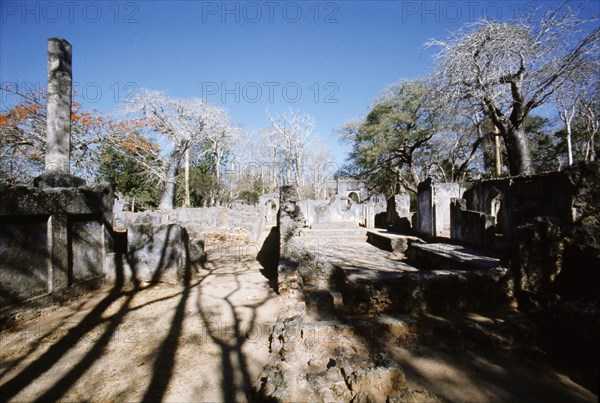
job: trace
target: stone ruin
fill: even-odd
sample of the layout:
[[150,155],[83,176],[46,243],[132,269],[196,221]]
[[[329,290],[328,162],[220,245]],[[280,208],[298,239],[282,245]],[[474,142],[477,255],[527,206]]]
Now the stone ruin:
[[306,220],[306,225],[312,228],[335,226],[341,224],[371,228],[376,226],[376,215],[386,211],[385,199],[383,195],[377,194],[370,194],[365,183],[351,179],[338,179],[334,182],[329,183],[326,189],[327,196],[322,199],[311,200],[306,199],[299,201]]
[[[89,184],[69,173],[69,145],[71,94],[71,45],[63,39],[52,38],[48,46],[48,83],[47,150],[45,170],[32,187],[0,185],[0,308],[35,299],[53,298],[76,287],[95,287],[106,280],[117,284],[162,281],[174,284],[189,274],[190,265],[206,259],[206,236],[212,231],[234,230],[243,242],[256,242],[264,225],[275,225],[279,241],[276,287],[281,297],[281,311],[269,334],[271,360],[254,386],[256,398],[283,401],[409,401],[406,376],[400,365],[387,354],[387,341],[413,347],[417,342],[454,342],[453,348],[475,340],[507,350],[533,346],[537,330],[560,332],[574,346],[581,339],[597,340],[598,268],[600,264],[600,165],[596,163],[547,174],[480,181],[467,190],[454,183],[437,183],[428,179],[418,186],[415,213],[410,210],[410,197],[404,190],[386,200],[382,195],[370,195],[365,184],[352,180],[341,180],[325,200],[301,200],[295,187],[283,186],[279,195],[262,195],[258,206],[231,212],[224,210],[177,209],[167,214],[131,214],[114,207],[114,192],[108,184]],[[433,329],[419,315],[480,311],[509,312],[532,312],[531,317],[474,325],[437,324]],[[383,249],[380,255],[360,255],[366,241]],[[582,309],[561,299],[592,301]],[[597,355],[597,345],[584,345]]]
[[192,266],[198,267],[206,260],[207,252],[220,253],[220,249],[242,247],[260,249],[256,243],[264,226],[276,225],[279,194],[268,194],[260,197],[258,206],[239,206],[235,209],[213,207],[203,209],[181,208],[168,212],[154,212],[132,213],[123,211],[123,204],[117,199],[111,185],[99,183],[90,184],[70,173],[70,141],[72,94],[72,45],[64,39],[51,37],[48,41],[47,141],[44,172],[34,180],[34,187],[0,184],[0,308],[15,307],[25,301],[43,305],[48,300],[60,301],[81,289],[95,288],[106,282],[118,285],[157,282],[178,283],[185,277]]
[[110,184],[88,184],[82,179],[71,174],[69,169],[72,90],[72,45],[64,39],[52,38],[48,40],[48,84],[46,150],[44,172],[34,180],[34,187],[0,184],[0,310],[28,300],[42,304],[47,300],[59,299],[80,289],[95,288],[107,281],[119,284],[158,281],[179,282],[192,262],[200,262],[205,256],[202,240],[197,240],[190,249],[187,231],[177,223],[148,221],[123,223],[120,215],[113,216],[114,192]]
[[84,180],[69,173],[69,162],[72,80],[71,67],[72,47],[65,39],[53,38],[48,41],[47,147],[44,173],[35,179],[35,187],[0,185],[0,308],[29,298],[63,290],[77,283],[93,282],[102,278],[110,265],[109,259],[113,250],[112,219],[113,189],[105,184],[86,184]]
[[[415,394],[425,393],[424,400],[444,401],[443,397],[409,389],[403,369],[390,356],[390,345],[409,346],[437,343],[462,351],[469,345],[491,345],[503,351],[534,348],[538,342],[554,354],[571,354],[574,362],[593,362],[597,358],[598,288],[600,257],[600,197],[600,164],[596,162],[549,174],[480,181],[467,190],[454,183],[438,183],[428,180],[419,186],[416,217],[410,212],[410,197],[401,193],[389,199],[386,209],[374,217],[379,228],[358,229],[359,213],[342,216],[336,204],[301,200],[295,187],[282,187],[279,217],[280,253],[277,282],[283,305],[270,336],[271,360],[254,386],[257,398],[272,401],[410,401]],[[438,322],[432,330],[423,317],[445,317],[445,312],[482,312],[521,312],[508,320],[471,323]],[[388,257],[369,255],[363,247],[365,240],[390,253]]]

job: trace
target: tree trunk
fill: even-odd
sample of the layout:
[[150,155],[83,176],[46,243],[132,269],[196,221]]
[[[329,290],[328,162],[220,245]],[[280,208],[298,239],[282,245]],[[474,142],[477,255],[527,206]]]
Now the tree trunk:
[[185,168],[184,174],[185,190],[185,194],[184,203],[185,207],[190,207],[191,205],[190,194],[190,188],[189,181],[190,177],[189,156],[189,149],[186,149],[185,154]]
[[496,176],[497,178],[501,177],[502,173],[502,157],[500,139],[500,132],[497,127],[494,127],[494,137],[495,159],[495,170]]
[[270,185],[270,193],[275,193],[277,189],[276,179],[277,169],[277,150],[275,147],[274,150],[273,163],[271,166],[272,171],[270,171],[271,179],[272,179]]
[[509,169],[512,176],[525,175],[530,175],[534,174],[533,164],[531,158],[529,143],[527,136],[522,125],[513,129],[509,129],[504,139],[507,150],[508,156]]
[[567,145],[568,161],[570,167],[573,163],[572,138],[572,131],[571,124],[575,114],[575,105],[570,108],[564,107],[559,111],[559,116],[561,120],[565,123],[565,127],[567,132]]
[[572,140],[572,136],[571,123],[570,119],[566,122],[567,134],[567,143],[568,161],[569,165],[573,165],[573,161]]
[[174,202],[177,179],[177,172],[183,153],[180,148],[176,148],[171,153],[168,159],[167,164],[168,164],[165,181],[165,186],[159,205],[159,210],[172,210],[174,206]]

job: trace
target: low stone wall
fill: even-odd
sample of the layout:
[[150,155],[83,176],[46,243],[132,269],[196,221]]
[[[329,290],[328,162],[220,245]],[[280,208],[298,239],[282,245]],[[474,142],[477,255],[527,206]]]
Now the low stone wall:
[[114,263],[107,272],[107,280],[117,283],[133,284],[162,282],[172,284],[176,284],[183,281],[188,272],[193,259],[190,250],[189,240],[186,230],[177,224],[131,224],[126,233],[126,250],[121,251],[114,256]]
[[167,213],[159,212],[148,212],[136,213],[126,212],[122,213],[123,229],[132,224],[150,223],[156,225],[174,223],[186,228],[191,238],[202,238],[204,234],[229,232],[238,235],[247,242],[256,242],[259,238],[265,222],[263,209],[259,206],[240,205],[233,208],[216,207],[204,208],[179,208]]
[[487,247],[492,246],[494,239],[496,226],[494,217],[482,212],[467,210],[465,199],[457,199],[453,198],[450,205],[451,233],[451,239],[461,242],[480,247]]
[[328,200],[303,200],[298,203],[303,213],[306,224],[310,227],[316,224],[331,223],[346,223],[371,228],[375,227],[375,215],[386,211],[386,207],[384,204],[370,202],[360,203],[356,203],[346,197],[336,196]]
[[12,305],[30,298],[65,289],[74,284],[105,276],[109,265],[108,259],[113,249],[112,226],[112,216],[113,190],[107,183],[72,188],[52,188],[42,189],[25,186],[0,185],[0,307]]
[[336,223],[352,223],[358,226],[360,221],[362,207],[358,204],[353,204],[351,200],[344,198],[335,197],[329,200],[304,200],[298,203],[309,227],[314,224],[335,222]]

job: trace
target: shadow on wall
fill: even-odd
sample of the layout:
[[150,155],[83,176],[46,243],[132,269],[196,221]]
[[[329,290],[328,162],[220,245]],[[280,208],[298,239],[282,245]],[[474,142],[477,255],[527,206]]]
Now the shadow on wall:
[[256,258],[263,268],[260,273],[269,281],[269,285],[273,291],[278,292],[277,286],[278,282],[277,276],[278,270],[277,270],[279,259],[279,241],[280,239],[278,227],[274,226],[271,229],[258,253]]

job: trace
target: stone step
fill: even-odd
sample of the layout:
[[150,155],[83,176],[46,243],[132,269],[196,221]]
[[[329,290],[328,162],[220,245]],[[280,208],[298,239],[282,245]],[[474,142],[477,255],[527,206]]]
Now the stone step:
[[492,256],[488,253],[475,248],[452,244],[440,243],[420,244],[416,243],[412,243],[407,251],[408,262],[414,266],[423,269],[433,268],[443,270],[477,270],[497,268],[501,266],[501,261],[497,256]]
[[326,276],[337,284],[329,284],[341,293],[344,307],[348,315],[374,316],[384,314],[410,314],[414,313],[480,310],[501,310],[510,309],[513,305],[507,269],[499,267],[499,260],[482,255],[455,245],[429,245],[412,242],[409,250],[429,246],[425,251],[452,251],[457,261],[468,261],[473,266],[466,266],[462,269],[442,269],[431,261],[428,267],[416,267],[398,258],[398,254],[382,250],[366,242],[353,243],[346,240],[338,240],[334,238],[302,237],[298,239],[307,246],[319,264],[314,267],[316,271],[328,267],[334,271]]
[[416,243],[425,243],[422,239],[414,236],[394,233],[384,229],[371,229],[367,231],[367,242],[383,250],[391,252],[404,254],[411,244]]
[[534,347],[536,342],[536,334],[535,325],[524,315],[518,312],[499,312],[477,311],[475,312],[453,312],[434,315],[430,314],[398,315],[381,315],[374,317],[350,317],[343,320],[326,320],[308,321],[302,324],[302,332],[306,338],[306,343],[330,343],[350,345],[356,341],[356,337],[373,342],[379,341],[404,346],[443,344],[461,349],[466,348],[495,351],[499,349],[508,350]]
[[310,228],[314,230],[320,230],[331,229],[335,230],[342,229],[357,229],[362,228],[355,223],[349,222],[320,222],[311,224]]
[[511,309],[513,305],[507,273],[508,269],[496,268],[484,270],[461,270],[395,271],[371,270],[367,268],[342,268],[340,289],[343,297],[344,306],[348,314],[371,316],[396,313],[404,314],[413,313],[482,310],[502,310]]
[[305,243],[321,243],[319,244],[335,242],[339,244],[346,243],[363,243],[367,240],[366,229],[358,227],[354,228],[338,229],[310,229],[306,228],[301,231],[300,239]]
[[305,228],[300,231],[303,236],[313,235],[311,236],[329,236],[334,235],[338,236],[359,235],[366,237],[367,231],[363,228],[356,227],[358,228],[336,229],[311,229]]

